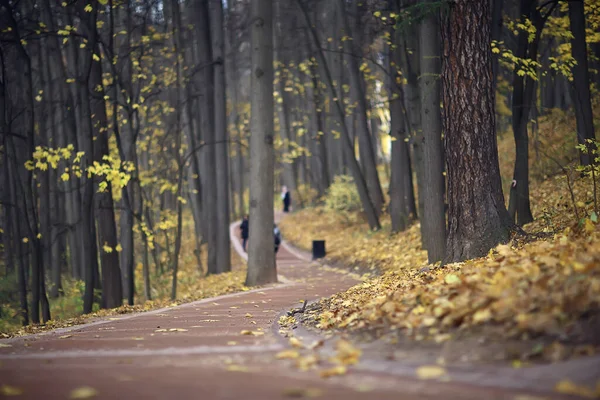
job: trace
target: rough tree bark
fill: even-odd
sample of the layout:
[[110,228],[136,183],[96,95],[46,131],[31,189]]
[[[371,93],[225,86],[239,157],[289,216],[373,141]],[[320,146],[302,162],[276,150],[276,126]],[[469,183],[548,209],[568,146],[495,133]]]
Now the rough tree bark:
[[449,15],[442,30],[443,46],[442,79],[443,120],[448,177],[448,232],[445,262],[454,262],[485,255],[495,245],[508,240],[513,224],[504,205],[499,168],[496,142],[490,25],[491,12],[488,0],[458,0],[449,4]]

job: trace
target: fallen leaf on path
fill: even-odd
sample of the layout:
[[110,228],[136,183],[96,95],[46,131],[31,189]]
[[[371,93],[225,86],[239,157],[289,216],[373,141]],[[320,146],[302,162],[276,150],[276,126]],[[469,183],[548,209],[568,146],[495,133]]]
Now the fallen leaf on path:
[[338,375],[343,375],[347,373],[347,369],[345,365],[340,365],[329,369],[321,370],[319,374],[322,378],[327,378]]
[[284,396],[296,398],[311,398],[318,397],[322,395],[322,390],[315,388],[288,388],[283,390],[283,394]]
[[295,337],[290,337],[289,342],[291,346],[298,348],[303,348],[304,346],[304,345],[301,340]]
[[421,379],[433,379],[442,377],[448,374],[447,373],[446,369],[439,366],[422,366],[417,368],[416,372],[417,376]]
[[215,302],[211,303],[214,305],[221,305],[219,303]]
[[307,345],[307,349],[312,350],[314,350],[323,346],[324,342],[324,340],[320,339],[321,340],[317,340],[308,346]]
[[249,370],[247,367],[239,365],[232,364],[227,367],[227,370],[233,372],[248,372]]
[[71,334],[67,335],[63,335],[58,337],[60,339],[65,339],[73,337],[73,335],[69,335]]
[[596,398],[597,393],[592,389],[585,386],[579,385],[568,379],[564,379],[557,383],[554,388],[557,392],[564,394],[576,395],[587,398]]
[[20,388],[8,385],[3,385],[1,386],[0,387],[0,393],[6,396],[17,396],[23,394],[23,390]]
[[187,329],[179,328],[172,328],[168,330],[170,331],[168,332],[185,332],[189,331]]
[[320,361],[318,355],[314,354],[310,354],[306,356],[298,358],[296,362],[296,367],[302,371],[307,371],[312,368],[316,366],[319,362]]
[[13,346],[10,344],[0,343],[0,348],[8,348]]
[[144,337],[132,337],[132,340],[141,341],[141,340],[145,340]]
[[243,330],[240,333],[240,334],[245,335],[260,336],[264,335],[264,332],[257,331]]
[[237,342],[235,341],[228,341],[227,344],[228,345],[232,346],[237,345]]
[[279,359],[296,359],[300,356],[299,352],[295,350],[290,349],[288,350],[284,350],[276,354],[276,358]]
[[254,316],[252,314],[248,313],[244,315],[246,316],[244,317],[248,318],[252,318]]
[[336,354],[333,358],[333,361],[343,365],[352,365],[357,364],[362,353],[362,350],[361,350],[348,341],[341,338],[336,344]]
[[241,307],[235,306],[232,306],[228,308],[232,309],[238,309]]
[[153,332],[167,332],[167,329],[161,328],[162,329],[158,329]]
[[83,386],[85,387],[80,387],[75,389],[71,391],[70,396],[71,399],[86,399],[94,397],[98,395],[98,394],[97,390],[93,388],[88,386]]

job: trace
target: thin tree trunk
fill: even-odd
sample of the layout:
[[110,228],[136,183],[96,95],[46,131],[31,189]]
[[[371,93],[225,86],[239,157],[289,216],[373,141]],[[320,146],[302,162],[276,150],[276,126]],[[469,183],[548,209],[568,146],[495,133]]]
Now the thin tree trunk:
[[230,225],[229,208],[229,184],[230,180],[229,173],[229,137],[227,128],[225,66],[224,41],[223,7],[222,0],[210,0],[210,14],[212,45],[212,52],[214,68],[214,89],[215,135],[215,158],[216,186],[217,202],[216,206],[217,236],[216,273],[221,273],[231,271],[229,223]]
[[444,165],[441,139],[442,131],[442,125],[440,112],[440,40],[438,18],[435,14],[421,21],[419,29],[419,39],[421,62],[420,90],[421,100],[421,120],[423,136],[423,150],[424,160],[422,193],[424,208],[424,212],[421,216],[422,231],[428,239],[427,241],[428,259],[430,263],[442,260],[445,254],[446,224],[444,205],[444,193],[445,185],[443,173]]
[[208,245],[207,264],[207,272],[211,274],[217,273],[218,232],[217,207],[217,186],[215,170],[216,161],[214,144],[215,140],[214,80],[214,72],[210,26],[208,0],[203,0],[196,3],[198,21],[196,25],[197,29],[198,54],[201,65],[208,65],[199,73],[202,97],[200,101],[200,114],[201,128],[203,142],[214,145],[205,146],[201,151],[203,162],[202,186],[203,220],[205,224],[205,234]]
[[384,199],[378,174],[375,156],[373,149],[372,138],[368,128],[367,105],[358,63],[355,54],[356,50],[352,44],[359,36],[351,31],[347,16],[345,12],[344,0],[337,0],[338,9],[341,14],[345,34],[354,39],[343,41],[346,54],[345,58],[348,66],[351,88],[354,94],[353,98],[357,101],[357,107],[355,112],[357,117],[357,135],[362,156],[361,165],[363,169],[369,193],[371,197],[375,211],[379,217],[384,205]]
[[585,152],[580,150],[580,161],[581,165],[589,165],[594,162],[592,153],[593,145],[587,140],[595,140],[594,119],[591,104],[590,82],[586,44],[586,25],[583,0],[568,1],[570,26],[573,37],[571,41],[572,56],[577,62],[573,68],[573,95],[577,125],[577,139],[579,144],[583,144],[588,150]]

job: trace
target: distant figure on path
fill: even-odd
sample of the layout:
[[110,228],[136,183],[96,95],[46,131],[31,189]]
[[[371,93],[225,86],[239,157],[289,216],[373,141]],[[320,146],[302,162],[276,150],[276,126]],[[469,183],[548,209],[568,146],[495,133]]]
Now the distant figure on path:
[[249,226],[248,215],[245,215],[241,224],[240,227],[242,242],[244,252],[246,252],[246,247],[248,239],[249,233]]
[[282,189],[282,194],[281,194],[283,202],[283,212],[287,213],[288,212],[290,211],[291,197],[290,193],[286,186],[283,186]]
[[279,229],[275,223],[274,225],[274,247],[275,253],[277,253],[279,248],[279,246],[281,243],[281,233]]

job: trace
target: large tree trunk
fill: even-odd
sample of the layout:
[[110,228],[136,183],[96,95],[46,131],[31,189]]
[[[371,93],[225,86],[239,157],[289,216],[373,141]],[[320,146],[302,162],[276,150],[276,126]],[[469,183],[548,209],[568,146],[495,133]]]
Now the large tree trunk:
[[253,0],[251,7],[251,118],[250,157],[250,203],[248,268],[246,282],[249,287],[278,281],[275,260],[273,230],[274,218],[273,212],[274,204],[274,152],[273,145],[274,139],[273,102],[273,15],[272,0]]
[[453,262],[483,256],[495,245],[508,240],[513,225],[504,205],[499,168],[495,127],[494,98],[490,36],[490,9],[488,0],[458,0],[450,4],[450,14],[442,30],[443,44],[442,84],[443,112],[443,123],[446,136],[445,145],[448,175],[448,235],[445,262]]
[[211,0],[211,16],[210,20],[211,24],[212,50],[214,69],[214,100],[215,122],[215,164],[217,201],[216,208],[217,234],[216,274],[231,271],[229,223],[230,225],[229,210],[229,137],[227,129],[225,69],[223,9],[222,0]]
[[593,148],[587,140],[595,140],[594,122],[591,104],[590,82],[586,44],[586,25],[583,0],[577,0],[575,1],[569,1],[569,15],[571,31],[573,33],[573,37],[571,41],[572,55],[577,62],[573,68],[573,97],[575,105],[575,109],[577,125],[577,137],[578,143],[587,147],[587,152],[580,151],[580,161],[581,165],[589,165],[593,163],[593,157],[590,150]]
[[442,131],[440,109],[440,36],[437,16],[431,15],[421,22],[419,29],[419,37],[421,61],[420,93],[421,97],[421,122],[422,126],[424,162],[422,193],[418,196],[423,198],[424,212],[421,216],[421,232],[428,238],[427,242],[428,258],[430,263],[442,260],[445,254],[446,224],[444,205],[444,197],[445,185],[443,173],[444,165],[441,139]]

